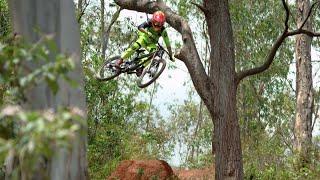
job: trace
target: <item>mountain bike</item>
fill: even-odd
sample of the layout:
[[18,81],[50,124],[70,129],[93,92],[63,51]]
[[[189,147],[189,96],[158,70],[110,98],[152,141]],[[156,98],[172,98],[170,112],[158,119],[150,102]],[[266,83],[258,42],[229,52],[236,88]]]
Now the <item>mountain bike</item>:
[[[136,73],[139,68],[143,68],[143,70],[141,74],[138,78],[137,83],[138,87],[142,88],[146,87],[155,81],[161,74],[164,70],[166,66],[166,62],[163,58],[164,53],[170,54],[158,43],[157,47],[155,51],[149,53],[145,53],[146,49],[140,49],[136,51],[134,56],[131,60],[127,61],[120,65],[120,68],[115,66],[116,61],[120,58],[120,56],[116,56],[109,59],[104,62],[99,69],[96,78],[101,81],[107,81],[113,79],[123,73],[131,74]],[[142,66],[149,61],[150,61],[146,67]]]

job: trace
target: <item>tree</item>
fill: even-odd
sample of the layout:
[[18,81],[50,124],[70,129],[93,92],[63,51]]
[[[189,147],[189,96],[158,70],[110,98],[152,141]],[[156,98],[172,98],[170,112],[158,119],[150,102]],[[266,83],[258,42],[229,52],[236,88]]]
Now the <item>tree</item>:
[[[14,31],[25,38],[30,43],[36,43],[42,38],[41,34],[48,35],[53,35],[59,53],[66,53],[70,55],[75,65],[75,69],[68,74],[71,79],[78,84],[79,87],[75,88],[70,84],[62,80],[58,79],[59,88],[50,89],[47,84],[42,83],[28,90],[26,94],[26,100],[24,107],[31,110],[42,110],[51,109],[56,112],[60,106],[81,110],[85,115],[86,109],[85,98],[83,88],[84,87],[83,80],[82,69],[80,59],[80,41],[78,25],[76,21],[74,5],[72,1],[58,0],[43,1],[39,0],[34,1],[28,0],[11,0],[9,4],[12,17]],[[51,160],[48,162],[47,166],[42,167],[51,179],[88,179],[87,171],[86,150],[86,133],[82,133],[87,129],[85,123],[82,127],[82,131],[73,142],[69,142],[72,147],[70,151],[64,148],[52,147],[56,149]],[[22,65],[32,70],[41,66],[41,63],[30,62],[26,61]],[[51,51],[51,61],[54,62],[57,54]],[[44,179],[38,175],[34,174],[36,178]]]
[[[311,54],[311,45],[312,37],[302,34],[297,36],[296,37],[296,90],[296,106],[295,129],[294,127],[295,135],[295,143],[294,147],[299,157],[299,168],[305,167],[306,165],[310,164],[310,149],[312,145],[312,127],[313,95],[312,75]],[[309,10],[311,5],[309,0],[296,0],[296,5],[298,9],[297,26],[302,26],[307,30],[311,32],[312,28],[311,19],[305,22],[304,20],[308,15]],[[303,23],[305,23],[304,27]]]
[[304,29],[300,26],[297,30],[289,31],[288,23],[290,14],[288,6],[284,0],[282,2],[286,12],[285,26],[281,34],[277,39],[270,50],[263,65],[250,69],[238,72],[235,71],[235,57],[233,33],[229,10],[229,2],[222,0],[213,1],[207,0],[203,0],[202,5],[195,4],[204,14],[208,27],[211,49],[210,59],[211,69],[210,74],[206,74],[195,45],[191,29],[186,20],[174,12],[161,0],[151,1],[116,0],[115,2],[121,7],[142,12],[152,13],[157,10],[161,10],[166,14],[168,23],[181,34],[183,44],[179,53],[174,56],[183,61],[187,67],[196,90],[206,105],[214,123],[214,147],[216,154],[215,158],[216,168],[216,179],[243,179],[243,167],[241,149],[239,124],[236,109],[236,92],[238,84],[246,77],[260,73],[268,69],[273,61],[277,51],[287,37],[303,33],[312,36],[319,36],[319,33],[314,33]]
[[179,152],[181,161],[183,167],[194,168],[201,168],[206,167],[211,165],[213,159],[211,154],[211,150],[212,124],[209,113],[203,106],[203,102],[196,102],[194,98],[194,93],[197,93],[192,89],[188,95],[188,99],[184,101],[182,105],[173,104],[169,107],[171,114],[169,122],[170,131],[174,136],[172,140],[175,146],[179,147]]

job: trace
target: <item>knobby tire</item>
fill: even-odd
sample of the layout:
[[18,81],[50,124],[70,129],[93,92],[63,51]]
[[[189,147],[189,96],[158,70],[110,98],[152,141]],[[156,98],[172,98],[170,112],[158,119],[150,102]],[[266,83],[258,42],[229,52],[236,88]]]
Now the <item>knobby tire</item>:
[[101,75],[104,71],[104,68],[110,68],[108,67],[104,67],[111,62],[120,58],[120,56],[116,56],[114,57],[113,57],[105,61],[101,67],[100,67],[97,76],[96,74],[96,79],[100,81],[107,81],[113,79],[121,74],[120,70],[109,76],[105,77],[101,77]]
[[147,87],[148,86],[156,80],[161,74],[164,70],[166,66],[166,61],[162,59],[157,60],[159,61],[159,65],[160,64],[162,63],[163,65],[161,67],[160,71],[157,72],[157,74],[155,74],[151,80],[143,84],[142,83],[143,77],[146,75],[149,68],[145,68],[138,80],[137,83],[138,87],[143,88]]

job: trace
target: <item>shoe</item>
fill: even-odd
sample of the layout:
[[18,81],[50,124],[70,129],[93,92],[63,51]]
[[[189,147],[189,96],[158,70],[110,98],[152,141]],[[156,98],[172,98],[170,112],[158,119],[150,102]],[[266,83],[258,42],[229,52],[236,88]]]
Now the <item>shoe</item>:
[[144,67],[142,66],[143,67],[138,67],[140,68],[136,69],[136,73],[137,77],[140,77],[143,71]]
[[122,68],[120,67],[122,63],[123,65],[123,59],[122,58],[118,59],[115,63],[115,67],[119,69]]

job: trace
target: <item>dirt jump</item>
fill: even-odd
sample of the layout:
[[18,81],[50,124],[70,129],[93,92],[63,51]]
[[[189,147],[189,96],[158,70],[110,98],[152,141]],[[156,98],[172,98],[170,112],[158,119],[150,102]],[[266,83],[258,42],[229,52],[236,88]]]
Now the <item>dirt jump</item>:
[[125,160],[120,163],[116,169],[106,180],[150,180],[154,179],[161,180],[178,180],[176,179],[185,180],[214,180],[214,167],[212,167],[201,169],[172,169],[168,163],[162,160]]

